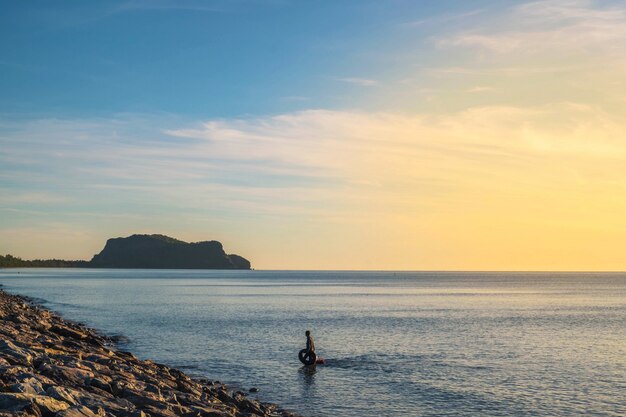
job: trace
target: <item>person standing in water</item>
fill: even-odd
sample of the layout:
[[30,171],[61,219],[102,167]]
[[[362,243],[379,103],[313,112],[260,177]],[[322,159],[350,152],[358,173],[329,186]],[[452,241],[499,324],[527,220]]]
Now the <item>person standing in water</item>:
[[307,339],[306,342],[306,349],[307,353],[315,353],[315,345],[313,339],[309,330],[308,329],[305,333]]
[[317,364],[325,364],[325,360],[322,358],[317,356],[315,352],[315,345],[313,339],[309,330],[305,331],[306,339],[306,348],[301,350],[299,353],[299,359],[303,364],[307,366]]

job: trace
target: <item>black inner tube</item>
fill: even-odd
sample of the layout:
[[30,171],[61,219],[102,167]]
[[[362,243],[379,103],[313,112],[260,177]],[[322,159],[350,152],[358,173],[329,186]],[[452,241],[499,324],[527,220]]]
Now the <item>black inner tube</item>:
[[316,360],[316,355],[314,352],[310,352],[306,349],[302,349],[299,353],[298,355],[300,362],[304,364],[305,365],[311,365],[315,364]]

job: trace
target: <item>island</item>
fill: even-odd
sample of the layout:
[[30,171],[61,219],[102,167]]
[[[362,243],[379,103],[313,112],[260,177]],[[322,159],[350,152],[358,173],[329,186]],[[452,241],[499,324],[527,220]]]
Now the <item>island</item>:
[[226,253],[221,243],[217,241],[205,241],[190,243],[160,234],[135,234],[130,236],[108,239],[103,250],[97,254],[89,261],[70,261],[54,259],[50,260],[26,260],[10,255],[0,256],[0,267],[66,267],[89,268],[135,268],[158,269],[251,269],[251,262],[239,255]]

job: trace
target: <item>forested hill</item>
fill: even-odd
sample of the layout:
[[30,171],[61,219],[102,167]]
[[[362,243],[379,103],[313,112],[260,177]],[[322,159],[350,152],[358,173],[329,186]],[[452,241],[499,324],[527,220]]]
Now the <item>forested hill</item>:
[[136,235],[126,237],[109,239],[101,252],[97,254],[89,261],[71,261],[54,259],[48,260],[26,260],[10,255],[0,256],[0,267],[77,267],[100,268],[135,268],[176,269],[251,269],[251,263],[246,259],[236,254],[226,254],[221,243],[217,241],[206,241],[189,243],[162,235]]
[[91,267],[120,268],[166,268],[189,269],[250,269],[250,262],[241,256],[226,254],[221,243],[217,241],[205,241],[193,243],[189,243],[162,235],[133,235],[128,237],[109,239],[101,252],[93,257],[89,263]]

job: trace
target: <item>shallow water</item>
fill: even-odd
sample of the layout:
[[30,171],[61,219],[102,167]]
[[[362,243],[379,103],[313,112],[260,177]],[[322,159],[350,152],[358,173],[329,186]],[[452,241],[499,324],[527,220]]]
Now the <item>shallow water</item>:
[[[151,270],[0,269],[0,282],[7,291],[41,299],[47,307],[110,334],[124,335],[129,339],[125,347],[141,356],[184,369],[191,374],[216,379],[242,388],[259,387],[259,397],[305,415],[328,416],[525,415],[626,415],[626,274],[611,273],[313,272]],[[305,345],[304,329],[312,329],[319,355],[327,359],[327,364],[306,370],[297,360],[297,352]]]

